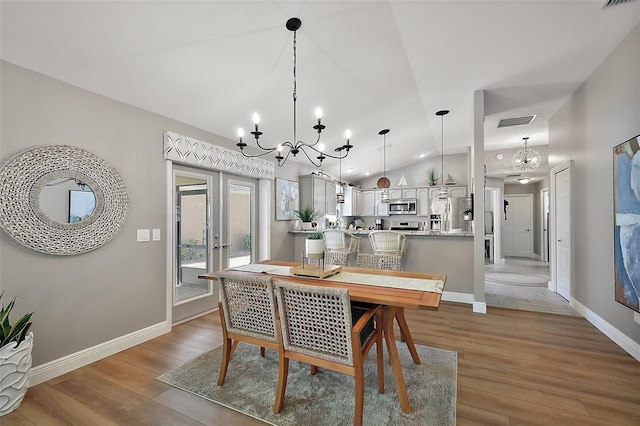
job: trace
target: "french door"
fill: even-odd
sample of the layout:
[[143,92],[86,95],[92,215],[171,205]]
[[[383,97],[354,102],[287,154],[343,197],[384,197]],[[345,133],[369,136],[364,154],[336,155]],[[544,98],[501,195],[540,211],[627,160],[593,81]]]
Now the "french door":
[[173,280],[172,291],[173,299],[172,322],[176,322],[193,317],[216,308],[218,304],[217,282],[199,279],[198,276],[209,272],[250,263],[254,260],[257,244],[255,219],[256,193],[256,180],[224,174],[220,172],[203,170],[174,165],[172,178],[173,196],[173,228],[172,248]]

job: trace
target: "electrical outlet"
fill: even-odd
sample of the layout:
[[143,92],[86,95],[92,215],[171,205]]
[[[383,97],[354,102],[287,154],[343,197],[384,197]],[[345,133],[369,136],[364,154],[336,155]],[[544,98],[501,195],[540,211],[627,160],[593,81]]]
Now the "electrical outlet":
[[636,312],[634,312],[634,322],[638,323],[639,325],[640,323],[640,313]]

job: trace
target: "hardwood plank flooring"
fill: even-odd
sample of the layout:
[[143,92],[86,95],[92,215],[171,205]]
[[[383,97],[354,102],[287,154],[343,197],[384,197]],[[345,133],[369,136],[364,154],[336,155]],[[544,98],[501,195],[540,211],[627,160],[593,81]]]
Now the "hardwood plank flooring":
[[[468,305],[443,302],[438,311],[404,311],[416,343],[458,351],[458,367],[457,424],[462,425],[640,425],[640,364],[583,318],[489,307],[488,314],[474,314]],[[222,337],[218,314],[213,313],[174,327],[172,332],[29,389],[27,396],[18,410],[0,419],[1,426],[32,425],[257,425],[261,422],[159,382],[155,377],[220,344]]]

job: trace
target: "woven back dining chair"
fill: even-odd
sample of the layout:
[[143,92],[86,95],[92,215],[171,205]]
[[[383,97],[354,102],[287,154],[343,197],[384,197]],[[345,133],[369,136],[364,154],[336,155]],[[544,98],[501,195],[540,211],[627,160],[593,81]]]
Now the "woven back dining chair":
[[382,270],[389,270],[398,271],[402,270],[402,256],[396,255],[389,255],[369,254],[359,253],[357,256],[357,267]]
[[217,275],[220,285],[220,296],[219,309],[223,335],[223,353],[217,385],[223,385],[225,380],[230,359],[238,342],[241,341],[259,346],[261,354],[264,357],[264,347],[279,351],[280,345],[279,330],[277,325],[276,306],[272,277],[227,271],[219,271]]
[[367,310],[351,310],[349,294],[346,289],[304,285],[275,279],[275,289],[282,332],[283,351],[281,352],[280,365],[274,412],[278,413],[283,406],[286,389],[289,359],[293,359],[319,367],[351,375],[355,377],[355,409],[354,424],[360,426],[363,420],[364,396],[364,360],[375,343],[376,347],[378,376],[378,392],[384,393],[382,342],[382,311],[380,305],[375,305]]
[[324,256],[324,263],[330,265],[347,266],[349,257],[349,253],[325,251]]
[[[380,270],[400,271],[402,268],[401,261],[403,256],[393,255],[369,254],[357,254],[357,267]],[[414,342],[404,315],[404,308],[399,307],[395,311],[395,317],[399,327],[401,335],[401,340],[405,342],[415,363],[420,365],[420,360]],[[365,308],[371,306],[366,302],[353,302],[354,307]]]
[[376,231],[371,231],[369,234],[370,241],[374,254],[391,255],[398,255],[400,256],[404,254],[404,249],[406,241],[406,236],[400,232],[388,230],[380,230]]

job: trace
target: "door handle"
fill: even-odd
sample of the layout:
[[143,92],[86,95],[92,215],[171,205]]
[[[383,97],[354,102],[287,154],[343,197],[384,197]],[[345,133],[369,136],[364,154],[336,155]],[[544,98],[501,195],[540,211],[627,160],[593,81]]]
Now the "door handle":
[[217,244],[216,243],[213,247],[213,249],[219,249],[219,245]]
[[231,243],[225,243],[221,246],[224,248],[228,247],[232,247],[234,245]]

